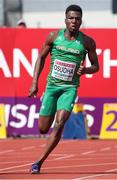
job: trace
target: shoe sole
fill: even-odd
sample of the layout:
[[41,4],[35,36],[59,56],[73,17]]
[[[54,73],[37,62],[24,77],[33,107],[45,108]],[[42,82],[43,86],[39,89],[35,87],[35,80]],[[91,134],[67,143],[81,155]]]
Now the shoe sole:
[[40,172],[31,172],[31,174],[40,174]]
[[32,174],[40,174],[40,171],[36,172],[38,171],[32,171],[30,168],[29,172]]

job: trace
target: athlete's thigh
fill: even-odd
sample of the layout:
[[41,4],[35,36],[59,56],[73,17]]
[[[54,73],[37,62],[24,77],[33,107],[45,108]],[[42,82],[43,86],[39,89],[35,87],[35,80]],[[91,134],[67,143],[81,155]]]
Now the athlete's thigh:
[[69,112],[65,110],[58,110],[56,114],[56,116],[54,126],[54,130],[53,128],[54,132],[59,133],[60,133],[60,135],[63,130],[65,124],[70,115],[70,112]]
[[57,110],[56,115],[56,122],[60,122],[60,121],[64,123],[66,122],[66,121],[69,117],[71,112],[64,110]]
[[77,90],[76,92],[76,88],[70,87],[72,88],[66,88],[63,93],[59,98],[57,102],[57,110],[62,110],[62,109],[67,111],[70,112],[72,111],[76,96]]
[[45,92],[43,97],[41,106],[40,110],[39,115],[44,116],[53,116],[55,114],[57,105],[57,98],[55,94],[54,90],[48,90],[48,88]]
[[54,120],[54,115],[52,116],[41,116],[40,114],[39,119],[39,129],[44,131],[47,132],[48,132],[48,131],[52,124]]

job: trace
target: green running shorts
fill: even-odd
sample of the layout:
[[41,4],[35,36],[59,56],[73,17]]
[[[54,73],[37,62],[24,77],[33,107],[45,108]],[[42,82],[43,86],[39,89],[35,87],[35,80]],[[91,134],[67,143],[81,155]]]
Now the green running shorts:
[[76,96],[77,90],[77,88],[72,86],[59,86],[47,85],[46,90],[43,96],[42,101],[42,102],[39,114],[40,115],[46,116],[55,115],[56,111],[59,110],[65,110],[70,112],[72,111]]

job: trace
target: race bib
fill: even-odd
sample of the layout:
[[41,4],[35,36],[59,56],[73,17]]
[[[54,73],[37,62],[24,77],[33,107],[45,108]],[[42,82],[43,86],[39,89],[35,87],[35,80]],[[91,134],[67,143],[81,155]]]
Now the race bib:
[[54,62],[52,73],[52,77],[54,77],[58,79],[60,79],[64,81],[72,81],[76,65],[76,63],[73,63],[61,61],[56,59]]

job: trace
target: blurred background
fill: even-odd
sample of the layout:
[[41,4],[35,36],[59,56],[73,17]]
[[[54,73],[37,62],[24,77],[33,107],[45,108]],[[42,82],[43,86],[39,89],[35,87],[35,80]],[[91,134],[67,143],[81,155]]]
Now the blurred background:
[[[64,21],[65,17],[65,8],[71,4],[77,4],[83,8],[83,21],[81,31],[92,37],[96,41],[97,47],[96,49],[98,56],[100,67],[100,71],[94,75],[83,75],[81,82],[81,86],[78,91],[74,109],[66,126],[63,134],[63,138],[74,139],[85,139],[89,138],[110,139],[117,139],[117,88],[116,84],[117,70],[117,49],[116,51],[117,43],[117,0],[48,0],[0,0],[0,138],[13,137],[20,137],[27,136],[25,137],[36,136],[41,137],[38,130],[39,107],[40,109],[42,95],[44,91],[50,59],[50,57],[47,58],[47,63],[39,81],[39,92],[37,98],[28,98],[28,91],[32,81],[33,72],[35,63],[40,51],[42,44],[45,40],[49,32],[53,30],[65,27]],[[89,65],[88,57],[86,57],[86,66]],[[47,135],[51,134],[51,128]]]
[[84,13],[83,14],[83,22],[82,27],[85,28],[116,28],[117,26],[117,15],[116,17],[117,9],[117,1],[115,0],[71,0],[73,1],[67,0],[37,0],[0,0],[0,25],[3,26],[16,26],[18,20],[22,18],[26,21],[28,27],[37,28],[57,28],[64,27],[64,12],[67,6],[71,4],[79,4],[82,8]]

